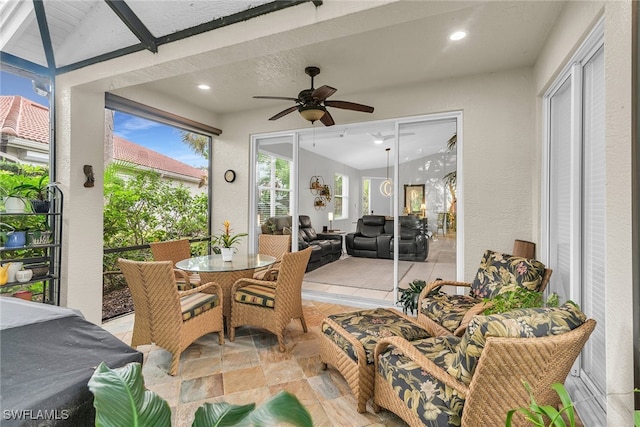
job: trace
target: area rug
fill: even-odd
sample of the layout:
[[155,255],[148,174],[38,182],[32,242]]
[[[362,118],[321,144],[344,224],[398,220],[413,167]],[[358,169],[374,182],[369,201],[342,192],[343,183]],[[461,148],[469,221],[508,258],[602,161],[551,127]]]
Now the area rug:
[[[315,270],[305,274],[304,281],[324,284],[345,286],[384,291],[392,291],[394,286],[393,277],[393,260],[364,258],[358,257],[349,257],[327,264]],[[399,261],[398,272],[398,278],[402,279],[413,266],[413,262],[407,261]]]

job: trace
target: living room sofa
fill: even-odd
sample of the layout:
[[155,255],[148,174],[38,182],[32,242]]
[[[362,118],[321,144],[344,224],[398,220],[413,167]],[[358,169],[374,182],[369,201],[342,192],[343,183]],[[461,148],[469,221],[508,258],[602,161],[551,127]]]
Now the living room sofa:
[[[347,254],[358,257],[392,259],[394,252],[394,220],[381,215],[366,215],[358,220],[356,231],[346,235],[346,246]],[[415,216],[399,216],[400,227],[399,260],[424,261],[428,255],[429,243],[420,219]]]
[[[312,251],[306,270],[308,272],[328,263],[337,260],[341,257],[343,244],[341,235],[326,233],[317,233],[313,227],[309,216],[305,215],[299,215],[298,234],[298,249],[301,250],[311,247]],[[262,234],[291,234],[292,226],[292,216],[275,216],[268,219],[262,226]]]

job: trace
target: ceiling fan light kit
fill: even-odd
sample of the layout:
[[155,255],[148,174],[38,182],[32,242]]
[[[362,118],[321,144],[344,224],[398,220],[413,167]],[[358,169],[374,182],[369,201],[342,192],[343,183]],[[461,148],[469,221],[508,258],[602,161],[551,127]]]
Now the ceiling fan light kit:
[[306,106],[300,107],[298,111],[303,118],[313,123],[317,120],[321,119],[325,114],[326,110],[318,106],[308,105],[310,106]]
[[311,77],[311,88],[302,90],[296,98],[290,97],[266,96],[254,96],[255,99],[270,99],[294,101],[296,105],[288,108],[271,117],[269,120],[276,120],[292,112],[297,110],[303,118],[313,123],[319,119],[326,126],[331,126],[335,124],[334,120],[326,107],[331,107],[355,111],[371,113],[375,110],[373,107],[346,101],[326,100],[338,90],[330,86],[324,85],[316,89],[314,87],[314,77],[320,73],[320,68],[311,66],[305,68],[305,73]]

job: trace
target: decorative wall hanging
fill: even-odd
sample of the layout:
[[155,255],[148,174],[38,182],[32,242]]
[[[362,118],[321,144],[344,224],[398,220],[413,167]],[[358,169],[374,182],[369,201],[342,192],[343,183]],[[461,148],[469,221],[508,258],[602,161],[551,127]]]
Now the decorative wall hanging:
[[323,176],[312,176],[310,180],[310,191],[312,195],[316,196],[314,200],[314,207],[316,210],[325,209],[327,203],[331,201],[331,186],[324,184]]

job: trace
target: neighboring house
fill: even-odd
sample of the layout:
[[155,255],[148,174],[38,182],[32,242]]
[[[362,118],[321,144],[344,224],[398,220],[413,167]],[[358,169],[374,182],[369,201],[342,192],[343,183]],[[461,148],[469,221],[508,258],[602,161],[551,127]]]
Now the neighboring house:
[[122,174],[133,174],[137,170],[151,170],[159,173],[162,178],[181,183],[190,189],[193,194],[205,192],[207,184],[207,171],[190,166],[152,150],[134,143],[118,136],[113,135],[113,155],[112,159],[118,166]]
[[[20,96],[0,96],[0,159],[15,162],[43,166],[49,166],[49,108]],[[123,175],[131,175],[133,170],[151,170],[157,172],[165,179],[185,185],[195,194],[205,192],[207,185],[207,171],[196,168],[117,136],[113,135],[112,149],[107,163],[115,162],[118,166]]]
[[40,166],[49,166],[49,108],[20,96],[0,96],[0,159],[14,162],[25,163]]

